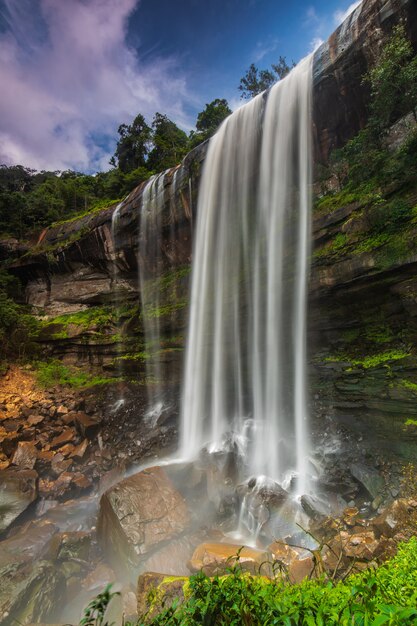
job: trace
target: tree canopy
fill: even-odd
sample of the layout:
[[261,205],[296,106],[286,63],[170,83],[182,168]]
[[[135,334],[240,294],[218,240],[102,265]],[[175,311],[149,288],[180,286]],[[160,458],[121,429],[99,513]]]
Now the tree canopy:
[[294,61],[289,67],[285,56],[280,56],[277,64],[272,64],[270,69],[258,69],[254,63],[251,64],[245,74],[240,80],[238,88],[241,93],[241,99],[250,99],[269,88],[276,82],[286,76],[294,65]]

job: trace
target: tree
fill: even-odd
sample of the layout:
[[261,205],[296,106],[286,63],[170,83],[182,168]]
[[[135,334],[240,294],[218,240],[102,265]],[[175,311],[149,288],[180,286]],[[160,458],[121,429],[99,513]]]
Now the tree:
[[264,69],[260,70],[252,63],[240,81],[238,88],[241,93],[241,99],[249,99],[270,88],[273,84],[287,75],[295,64],[293,61],[291,67],[287,64],[286,57],[280,56],[277,64],[272,64],[271,70]]
[[147,125],[143,114],[138,114],[131,125],[121,124],[118,129],[119,138],[114,155],[110,161],[111,165],[119,167],[121,171],[125,173],[146,165],[146,160],[149,150],[151,142],[151,128]]
[[152,124],[153,133],[152,140],[153,147],[148,156],[147,166],[149,170],[156,171],[161,171],[177,165],[185,155],[188,149],[188,138],[185,132],[166,116],[156,112]]
[[190,147],[194,147],[214,135],[220,125],[232,112],[226,99],[215,99],[210,103],[206,104],[205,109],[197,115],[196,132],[192,131],[190,134]]
[[394,27],[392,35],[384,47],[376,64],[369,72],[365,79],[371,85],[370,123],[376,126],[382,132],[386,129],[397,119],[408,113],[412,112],[417,122],[417,58],[414,54],[411,43],[407,37],[403,23]]

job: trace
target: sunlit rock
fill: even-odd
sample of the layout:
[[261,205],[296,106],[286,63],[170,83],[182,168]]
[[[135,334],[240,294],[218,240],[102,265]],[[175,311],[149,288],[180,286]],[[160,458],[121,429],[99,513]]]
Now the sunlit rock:
[[203,571],[206,575],[211,576],[218,574],[225,573],[232,567],[237,566],[238,568],[251,573],[265,575],[271,573],[271,559],[267,552],[246,546],[224,543],[204,543],[197,547],[188,565],[191,572]]

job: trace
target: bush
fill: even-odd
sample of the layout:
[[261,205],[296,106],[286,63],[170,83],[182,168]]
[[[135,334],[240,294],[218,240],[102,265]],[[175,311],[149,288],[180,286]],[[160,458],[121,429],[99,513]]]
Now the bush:
[[240,625],[262,626],[266,625],[299,626],[366,626],[398,625],[409,626],[417,623],[417,538],[413,537],[407,544],[400,545],[397,555],[384,565],[350,577],[343,582],[320,580],[307,580],[297,585],[292,585],[281,580],[270,580],[245,574],[237,567],[233,568],[229,576],[209,578],[201,573],[191,577],[185,590],[186,600],[182,606],[173,606],[163,610],[158,616],[148,622],[145,615],[139,621],[139,625],[147,624],[154,626]]

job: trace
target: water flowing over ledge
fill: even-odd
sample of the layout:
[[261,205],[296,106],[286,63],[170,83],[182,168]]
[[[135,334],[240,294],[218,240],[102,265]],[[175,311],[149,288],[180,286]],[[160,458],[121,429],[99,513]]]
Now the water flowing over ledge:
[[210,142],[200,187],[193,261],[190,318],[182,402],[180,454],[183,458],[193,458],[205,446],[214,451],[233,443],[245,454],[246,475],[265,475],[282,482],[289,472],[297,475],[297,493],[307,491],[307,462],[309,447],[306,389],[306,299],[310,233],[312,151],[311,144],[311,127],[312,57],[308,57],[268,93],[260,95],[230,116]]

